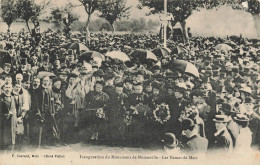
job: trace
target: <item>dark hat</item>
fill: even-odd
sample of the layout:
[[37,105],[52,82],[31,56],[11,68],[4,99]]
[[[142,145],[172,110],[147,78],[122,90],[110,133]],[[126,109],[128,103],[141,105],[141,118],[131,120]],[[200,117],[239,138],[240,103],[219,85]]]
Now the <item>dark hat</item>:
[[151,80],[147,80],[143,82],[143,84],[145,87],[150,86],[152,86],[152,81]]
[[185,83],[177,83],[179,84],[175,85],[175,91],[183,91],[187,90],[187,87]]
[[132,85],[133,81],[130,77],[126,77],[123,81],[125,83],[131,83]]
[[66,63],[62,63],[60,64],[61,68],[62,69],[63,69],[67,68],[67,64]]
[[244,104],[245,103],[254,103],[254,99],[251,97],[246,97],[245,100]]
[[110,80],[114,78],[115,78],[115,74],[111,72],[112,73],[107,73],[104,77],[105,80]]
[[75,78],[79,76],[79,73],[77,72],[72,72],[72,74],[71,72],[69,76]]
[[99,76],[103,77],[105,74],[102,69],[99,69],[93,73],[93,76]]
[[137,86],[141,85],[142,87],[143,83],[142,82],[138,82],[134,81],[133,84],[133,86]]
[[194,121],[192,119],[188,118],[186,119],[184,119],[181,124],[182,126],[182,130],[188,130],[186,129],[190,130],[193,130],[195,126]]
[[69,49],[67,52],[68,55],[73,55],[74,53],[72,49]]
[[21,65],[27,65],[27,58],[22,58],[21,61]]
[[227,103],[223,103],[221,108],[219,110],[224,112],[226,114],[227,113],[231,113],[235,111],[232,111],[232,106],[231,105]]
[[61,78],[57,77],[53,79],[52,78],[52,82],[53,84],[59,81],[62,81]]
[[31,83],[31,75],[32,77],[31,73],[25,73],[23,76],[23,82],[30,83]]
[[45,53],[43,57],[43,61],[49,61],[49,54]]
[[120,83],[115,84],[115,87],[123,87],[123,83],[122,82],[118,82]]
[[145,71],[144,70],[140,70],[136,72],[135,75],[135,76],[142,75],[144,76],[145,75]]
[[99,84],[103,86],[105,85],[104,81],[96,81],[95,85]]
[[162,84],[158,81],[154,81],[153,83],[152,81],[152,87],[160,90],[162,88]]
[[233,67],[232,70],[232,72],[238,73],[239,71],[240,70],[236,67]]
[[215,119],[214,117],[213,121],[218,122],[224,122],[225,123],[230,121],[230,118],[228,116],[224,115],[215,115]]
[[190,97],[193,98],[191,97],[196,96],[199,97],[197,96],[203,97],[204,96],[204,92],[200,90],[196,90],[192,92],[191,91]]
[[221,99],[217,99],[216,104],[222,104],[226,101],[224,99],[220,98]]
[[168,147],[173,148],[177,147],[178,143],[178,140],[177,140],[175,135],[172,133],[165,133],[163,137],[162,138],[161,143],[162,141],[164,145]]

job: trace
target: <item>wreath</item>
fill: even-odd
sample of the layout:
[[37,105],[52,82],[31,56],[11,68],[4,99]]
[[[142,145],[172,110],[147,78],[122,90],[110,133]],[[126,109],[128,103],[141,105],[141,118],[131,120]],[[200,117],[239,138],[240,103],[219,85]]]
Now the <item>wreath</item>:
[[128,126],[131,125],[132,121],[132,114],[131,116],[130,111],[126,111],[124,115],[124,121],[123,119],[124,123]]
[[154,111],[153,112],[153,113],[155,120],[156,121],[162,124],[166,123],[171,117],[169,107],[167,104],[163,103],[159,105],[158,105]]

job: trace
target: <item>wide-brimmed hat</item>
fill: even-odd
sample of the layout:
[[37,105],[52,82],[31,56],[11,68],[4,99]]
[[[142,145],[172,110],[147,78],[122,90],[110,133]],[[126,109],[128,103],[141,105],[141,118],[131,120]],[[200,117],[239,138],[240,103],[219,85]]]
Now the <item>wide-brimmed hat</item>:
[[249,117],[248,119],[247,115],[243,114],[235,114],[237,115],[233,117],[235,121],[249,122],[247,121],[249,121]]
[[229,117],[225,115],[215,115],[215,118],[212,120],[216,122],[221,122],[225,123],[230,121],[230,117]]

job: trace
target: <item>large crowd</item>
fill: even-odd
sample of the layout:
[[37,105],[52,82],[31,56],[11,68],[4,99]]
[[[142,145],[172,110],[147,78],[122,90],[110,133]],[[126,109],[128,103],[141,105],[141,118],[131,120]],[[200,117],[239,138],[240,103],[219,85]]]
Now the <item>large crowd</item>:
[[[16,33],[0,33],[0,48],[1,71],[0,78],[0,138],[1,150],[18,150],[29,144],[38,147],[48,148],[54,146],[68,145],[81,142],[99,145],[151,148],[163,148],[168,151],[178,149],[182,152],[196,153],[200,152],[205,153],[211,149],[223,151],[242,150],[253,148],[260,149],[260,108],[259,104],[260,88],[260,62],[259,41],[255,39],[250,39],[234,36],[224,38],[206,37],[190,37],[187,42],[168,40],[167,44],[168,48],[163,48],[160,36],[147,34],[125,34],[121,35],[101,33],[97,34],[91,34],[90,42],[86,41],[86,37],[80,33],[65,37],[50,30],[42,33],[37,31],[33,34],[23,31]],[[110,51],[117,51],[130,57],[124,60],[119,55],[108,56]]]

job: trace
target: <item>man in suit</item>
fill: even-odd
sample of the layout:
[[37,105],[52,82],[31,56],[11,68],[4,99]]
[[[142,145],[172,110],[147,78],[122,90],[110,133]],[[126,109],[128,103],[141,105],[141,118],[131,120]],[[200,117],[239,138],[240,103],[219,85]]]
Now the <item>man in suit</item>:
[[206,154],[208,146],[208,141],[206,138],[202,137],[199,135],[197,130],[195,126],[197,126],[196,125],[192,119],[190,119],[188,118],[183,120],[181,126],[182,124],[182,135],[185,136],[183,143],[183,147],[180,149],[184,151],[184,152],[198,154],[198,153],[205,154]]
[[3,92],[0,96],[0,149],[13,149],[15,142],[16,122],[16,114],[14,97],[11,95],[12,91],[12,85],[6,83],[3,87]]
[[215,121],[215,124],[217,132],[214,135],[215,139],[213,147],[216,151],[217,150],[224,152],[227,152],[232,151],[233,147],[233,142],[230,133],[229,133],[227,128],[227,124],[230,120],[231,119],[227,116],[225,115],[216,115],[213,121]]

